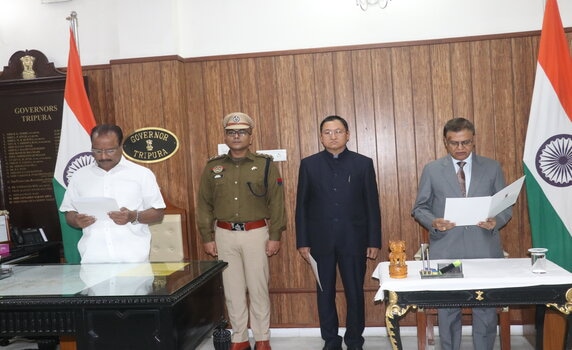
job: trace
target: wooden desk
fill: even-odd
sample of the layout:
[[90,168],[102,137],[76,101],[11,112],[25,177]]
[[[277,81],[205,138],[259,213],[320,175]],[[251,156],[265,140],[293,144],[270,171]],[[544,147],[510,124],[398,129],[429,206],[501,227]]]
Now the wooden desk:
[[167,350],[196,348],[207,334],[224,319],[224,296],[222,286],[222,271],[228,264],[221,261],[192,261],[184,263],[108,264],[95,264],[73,265],[69,264],[17,265],[13,267],[13,276],[0,281],[0,336],[68,336],[75,337],[78,349],[102,349],[109,350],[146,349]]
[[[440,308],[445,307],[498,307],[514,305],[544,305],[559,311],[568,318],[567,349],[572,347],[572,281],[572,274],[547,260],[547,274],[533,274],[530,269],[530,259],[467,259],[462,261],[464,278],[445,278],[421,279],[419,272],[422,267],[422,261],[408,261],[408,276],[404,279],[393,279],[389,277],[389,262],[381,262],[372,275],[380,281],[380,288],[376,295],[375,300],[386,300],[386,325],[393,349],[402,349],[398,320],[410,310],[420,307]],[[431,261],[434,266],[439,262],[448,262],[450,261]],[[537,343],[537,349],[541,348],[543,343]],[[536,332],[542,332],[542,323],[539,328]]]

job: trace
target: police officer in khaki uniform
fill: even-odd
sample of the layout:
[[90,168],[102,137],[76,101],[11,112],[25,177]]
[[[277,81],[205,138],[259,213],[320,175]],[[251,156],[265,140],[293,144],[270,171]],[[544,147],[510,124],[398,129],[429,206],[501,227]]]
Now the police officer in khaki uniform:
[[[233,330],[231,350],[251,350],[248,338],[248,322],[250,313],[250,324],[255,340],[255,350],[271,349],[269,340],[270,306],[268,287],[269,273],[268,258],[277,254],[280,248],[281,233],[285,230],[286,222],[282,181],[279,171],[270,156],[252,153],[249,148],[252,142],[253,121],[247,114],[236,112],[224,116],[225,143],[230,149],[228,153],[209,160],[202,174],[198,197],[197,218],[205,252],[228,263],[228,267],[223,271],[223,281],[227,310]],[[250,301],[250,310],[247,301],[247,290]]]

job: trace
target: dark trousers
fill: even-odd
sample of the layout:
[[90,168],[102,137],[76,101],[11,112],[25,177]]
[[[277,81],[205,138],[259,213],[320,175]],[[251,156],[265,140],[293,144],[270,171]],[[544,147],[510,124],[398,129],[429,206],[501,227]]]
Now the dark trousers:
[[354,255],[334,254],[313,256],[316,261],[323,291],[318,288],[317,295],[317,300],[321,334],[326,346],[335,348],[341,346],[342,339],[338,334],[339,320],[337,312],[335,299],[336,295],[336,267],[338,267],[343,285],[347,304],[346,329],[344,340],[348,347],[361,347],[364,343],[363,333],[365,326],[364,292],[363,288],[366,269],[365,251],[363,256]]

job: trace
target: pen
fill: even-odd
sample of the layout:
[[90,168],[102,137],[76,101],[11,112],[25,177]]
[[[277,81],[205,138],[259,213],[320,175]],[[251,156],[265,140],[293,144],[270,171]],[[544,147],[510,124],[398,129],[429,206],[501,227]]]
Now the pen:
[[457,260],[445,266],[438,271],[442,274],[444,274],[448,272],[456,267],[460,266],[461,265],[461,261],[459,260]]

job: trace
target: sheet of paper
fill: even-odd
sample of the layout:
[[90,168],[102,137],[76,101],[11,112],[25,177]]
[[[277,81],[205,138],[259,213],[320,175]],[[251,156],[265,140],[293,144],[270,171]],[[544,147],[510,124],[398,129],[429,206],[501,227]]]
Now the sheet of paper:
[[72,205],[74,206],[78,213],[83,214],[94,216],[97,220],[109,220],[108,212],[113,211],[118,211],[119,209],[118,205],[115,199],[106,197],[84,197],[73,201]]
[[478,222],[486,220],[491,201],[491,196],[485,197],[477,197],[455,198],[447,198],[445,208],[444,219],[454,222],[457,226],[476,225]]
[[525,176],[523,176],[511,184],[495,194],[492,198],[489,212],[487,217],[493,217],[515,203],[518,197],[525,179]]
[[310,254],[310,264],[316,280],[319,286],[321,291],[323,291],[320,280],[317,265],[317,263],[314,258]]
[[454,222],[458,226],[475,225],[479,222],[495,216],[515,203],[517,199],[523,184],[525,176],[523,176],[498,192],[494,196],[480,197],[454,198],[447,198],[445,208],[444,219]]

